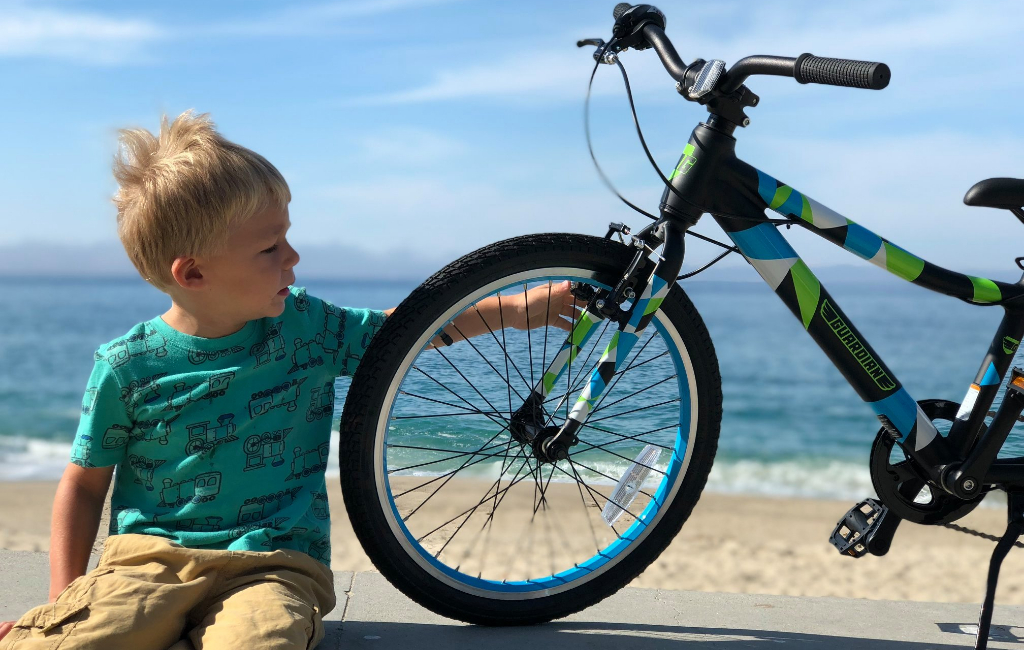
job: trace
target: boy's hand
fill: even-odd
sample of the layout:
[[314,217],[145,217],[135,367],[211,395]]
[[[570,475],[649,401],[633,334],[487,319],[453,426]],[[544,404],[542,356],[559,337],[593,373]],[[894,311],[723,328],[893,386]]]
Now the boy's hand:
[[0,623],[0,641],[7,635],[14,625],[15,621],[5,621]]
[[516,317],[512,323],[512,327],[518,329],[531,329],[551,325],[570,332],[574,323],[579,317],[586,305],[570,292],[570,281],[566,281],[536,287],[516,296]]

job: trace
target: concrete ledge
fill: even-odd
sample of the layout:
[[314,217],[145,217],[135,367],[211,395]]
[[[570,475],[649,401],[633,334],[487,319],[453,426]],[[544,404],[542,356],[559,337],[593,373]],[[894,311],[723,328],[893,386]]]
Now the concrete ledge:
[[[400,594],[376,572],[336,572],[337,608],[326,617],[327,637],[319,647],[323,650],[371,648],[381,650],[420,648],[486,648],[495,650],[558,647],[563,649],[614,650],[638,648],[656,650],[685,647],[742,649],[761,648],[769,644],[789,644],[804,650],[921,650],[952,647],[974,648],[974,636],[964,631],[977,624],[978,605],[692,592],[627,588],[595,606],[567,618],[539,626],[511,628],[485,628],[462,624],[434,615]],[[48,555],[0,550],[0,620],[10,620],[46,600],[48,580]],[[1024,606],[997,606],[990,649],[1024,650]]]

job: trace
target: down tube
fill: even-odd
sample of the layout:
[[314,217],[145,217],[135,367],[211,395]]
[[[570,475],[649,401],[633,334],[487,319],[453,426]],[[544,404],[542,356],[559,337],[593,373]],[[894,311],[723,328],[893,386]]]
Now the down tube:
[[749,227],[749,223],[722,217],[716,219],[744,256],[795,315],[813,339],[817,343],[862,399],[868,403],[887,429],[897,434],[897,439],[906,452],[930,469],[949,461],[944,440],[914,400],[820,283],[773,224],[762,223]]

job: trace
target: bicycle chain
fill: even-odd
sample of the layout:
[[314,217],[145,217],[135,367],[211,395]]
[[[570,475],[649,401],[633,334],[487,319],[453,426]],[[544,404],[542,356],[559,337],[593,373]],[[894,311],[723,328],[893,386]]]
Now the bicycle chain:
[[[978,531],[952,523],[941,524],[941,526],[952,530],[981,538],[990,541],[999,542],[1001,538],[996,536]],[[1014,542],[1013,546],[1019,548],[1024,548],[1024,543],[1019,541]]]

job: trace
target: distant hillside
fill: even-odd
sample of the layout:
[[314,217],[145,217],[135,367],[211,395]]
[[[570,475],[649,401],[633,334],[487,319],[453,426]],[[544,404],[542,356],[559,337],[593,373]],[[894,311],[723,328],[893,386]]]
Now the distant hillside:
[[[0,276],[29,277],[139,277],[121,245],[117,241],[78,245],[28,241],[10,245],[0,245]],[[423,280],[457,255],[453,254],[448,259],[433,259],[408,251],[397,251],[387,254],[371,252],[344,245],[327,245],[295,244],[302,258],[296,268],[297,275],[309,278],[368,279],[415,281]]]
[[[432,256],[407,250],[379,253],[339,244],[310,244],[296,243],[301,259],[296,271],[300,277],[330,279],[373,279],[393,281],[421,281],[461,254],[457,252]],[[78,245],[27,241],[15,244],[0,245],[0,277],[139,277],[118,241]],[[848,256],[849,263],[832,266],[811,266],[814,273],[825,283],[844,282],[898,284],[902,281],[870,264]],[[725,281],[760,282],[759,274],[737,255],[732,255],[710,269],[694,277],[692,281]],[[1010,263],[995,270],[956,268],[950,270],[1014,283],[1021,273]],[[708,261],[705,254],[698,259],[688,259],[683,272],[691,271]]]

